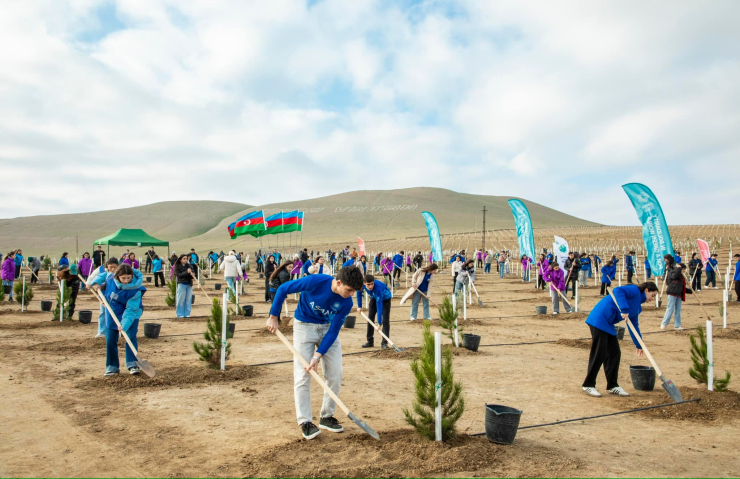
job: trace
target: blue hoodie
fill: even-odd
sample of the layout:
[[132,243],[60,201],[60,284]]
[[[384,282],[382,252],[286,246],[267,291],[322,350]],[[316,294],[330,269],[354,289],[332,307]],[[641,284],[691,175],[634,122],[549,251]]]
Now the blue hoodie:
[[591,267],[591,262],[590,258],[586,257],[582,257],[580,258],[581,266],[581,271],[590,271]]
[[634,272],[633,267],[634,269],[634,265],[633,258],[631,255],[627,255],[625,258],[625,266],[627,270],[627,271],[631,271]]
[[344,262],[342,266],[342,268],[344,268],[355,265],[355,260],[352,258],[350,258],[350,259]]
[[740,261],[737,263],[736,263],[734,276],[733,279],[733,280],[737,282],[740,281]]
[[[628,285],[615,288],[612,291],[619,307],[619,309],[610,295],[602,298],[592,310],[587,318],[586,323],[615,337],[617,333],[614,325],[624,320],[620,314],[629,313],[629,318],[637,332],[642,337],[639,327],[638,317],[642,310],[641,304],[646,301],[646,297],[645,293],[640,291],[636,285]],[[628,328],[632,340],[637,349],[642,349],[639,343],[633,334],[630,328]]]
[[677,262],[677,264],[682,262],[682,258],[678,255],[675,255],[674,258],[676,264]]
[[651,267],[648,259],[646,259],[644,263],[646,271],[647,270],[651,270]]
[[21,254],[17,253],[16,252],[15,258],[15,262],[16,266],[21,266],[23,262],[23,257]]
[[288,294],[301,292],[299,302],[294,314],[296,320],[307,323],[320,324],[330,324],[329,328],[316,351],[323,356],[335,342],[347,316],[351,312],[353,303],[352,298],[345,298],[331,291],[333,276],[318,274],[285,283],[278,288],[270,312],[272,316],[280,316],[282,305]]
[[[382,325],[383,309],[383,301],[392,298],[392,293],[383,282],[376,280],[374,282],[373,291],[369,290],[364,285],[362,289],[368,293],[369,298],[374,299],[376,303],[377,313],[377,321],[379,325]],[[362,308],[362,291],[357,291],[357,297],[358,307]]]
[[611,285],[612,274],[612,269],[614,269],[614,267],[605,266],[601,268],[601,272],[602,276],[601,279],[601,283],[606,283],[607,285]]
[[162,270],[162,260],[159,258],[152,260],[152,272],[154,273],[158,272]]
[[399,268],[402,269],[403,265],[403,256],[399,254],[396,254],[392,259],[394,265]]
[[[137,320],[143,315],[143,308],[142,297],[146,289],[142,287],[143,283],[143,274],[138,270],[134,269],[132,283],[123,284],[115,280],[114,273],[106,272],[97,275],[90,284],[106,284],[106,288],[103,292],[110,304],[109,296],[114,292],[107,291],[109,281],[114,284],[116,290],[134,294],[128,295],[124,313],[118,317],[125,331]],[[109,314],[106,309],[106,327],[115,330],[119,329],[113,320],[109,318]]]
[[706,264],[706,271],[714,271],[716,268],[718,263],[716,259],[710,257],[707,261]]
[[596,264],[597,265],[601,263],[602,262],[601,258],[597,255],[594,255],[594,260]]

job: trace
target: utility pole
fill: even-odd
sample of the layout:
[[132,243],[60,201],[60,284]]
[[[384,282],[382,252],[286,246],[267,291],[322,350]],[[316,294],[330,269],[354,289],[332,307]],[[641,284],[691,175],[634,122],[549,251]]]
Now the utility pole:
[[482,241],[482,245],[481,249],[485,252],[485,241],[486,221],[486,208],[484,205],[483,212],[483,222]]

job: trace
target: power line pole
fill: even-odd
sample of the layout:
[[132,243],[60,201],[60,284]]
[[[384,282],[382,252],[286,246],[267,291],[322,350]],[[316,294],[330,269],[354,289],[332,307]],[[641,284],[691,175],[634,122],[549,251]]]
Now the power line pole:
[[481,249],[485,252],[485,241],[486,221],[486,208],[484,205],[483,212],[483,221],[482,240],[482,245]]

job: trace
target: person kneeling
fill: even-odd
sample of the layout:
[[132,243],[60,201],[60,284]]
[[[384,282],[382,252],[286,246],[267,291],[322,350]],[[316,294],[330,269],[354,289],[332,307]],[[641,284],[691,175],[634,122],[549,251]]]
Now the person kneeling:
[[[618,376],[621,354],[617,333],[614,325],[624,320],[629,320],[641,338],[638,319],[642,309],[641,304],[654,300],[658,289],[654,282],[646,282],[639,285],[628,285],[612,289],[613,296],[602,298],[592,310],[586,321],[589,326],[592,338],[587,375],[582,386],[584,392],[593,397],[602,397],[596,389],[596,379],[602,364],[604,368],[608,392],[623,397],[630,396],[618,383]],[[637,357],[643,357],[643,351],[631,328],[627,328],[636,348]]]
[[281,311],[282,305],[288,294],[301,292],[297,308],[294,313],[293,344],[296,350],[310,366],[304,368],[298,359],[294,357],[294,391],[297,419],[305,439],[312,439],[321,433],[320,428],[339,433],[344,429],[334,417],[336,404],[325,391],[320,414],[319,429],[313,423],[310,393],[310,370],[317,371],[318,363],[322,363],[323,374],[329,388],[339,397],[342,375],[342,356],[341,345],[338,336],[347,316],[352,311],[352,301],[351,296],[363,287],[363,276],[358,268],[344,268],[338,272],[336,279],[326,274],[315,274],[283,284],[277,289],[266,326],[269,331],[274,334],[278,327],[278,317]]

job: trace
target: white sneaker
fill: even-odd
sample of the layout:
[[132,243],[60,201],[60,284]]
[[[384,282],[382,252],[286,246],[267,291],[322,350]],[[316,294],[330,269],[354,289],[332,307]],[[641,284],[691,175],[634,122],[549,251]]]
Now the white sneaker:
[[97,334],[96,334],[95,338],[105,338],[106,336],[105,334],[99,333]]
[[552,315],[557,315],[560,313],[556,311],[554,311],[553,310]]
[[131,375],[137,375],[140,373],[140,369],[137,367],[133,367],[129,369],[130,376]]
[[593,397],[600,397],[602,396],[595,388],[591,387],[583,387],[583,391],[589,395]]
[[712,288],[714,289],[719,289],[719,288],[715,286],[715,287]]
[[620,396],[621,397],[628,397],[631,395],[628,393],[622,388],[618,386],[618,387],[613,388],[608,390],[609,393]]
[[681,327],[674,327],[674,330],[685,330],[685,328]]
[[417,319],[415,318],[409,318],[410,321],[414,321]]
[[660,327],[661,330],[665,330],[666,329],[666,325],[665,324],[661,324]]

